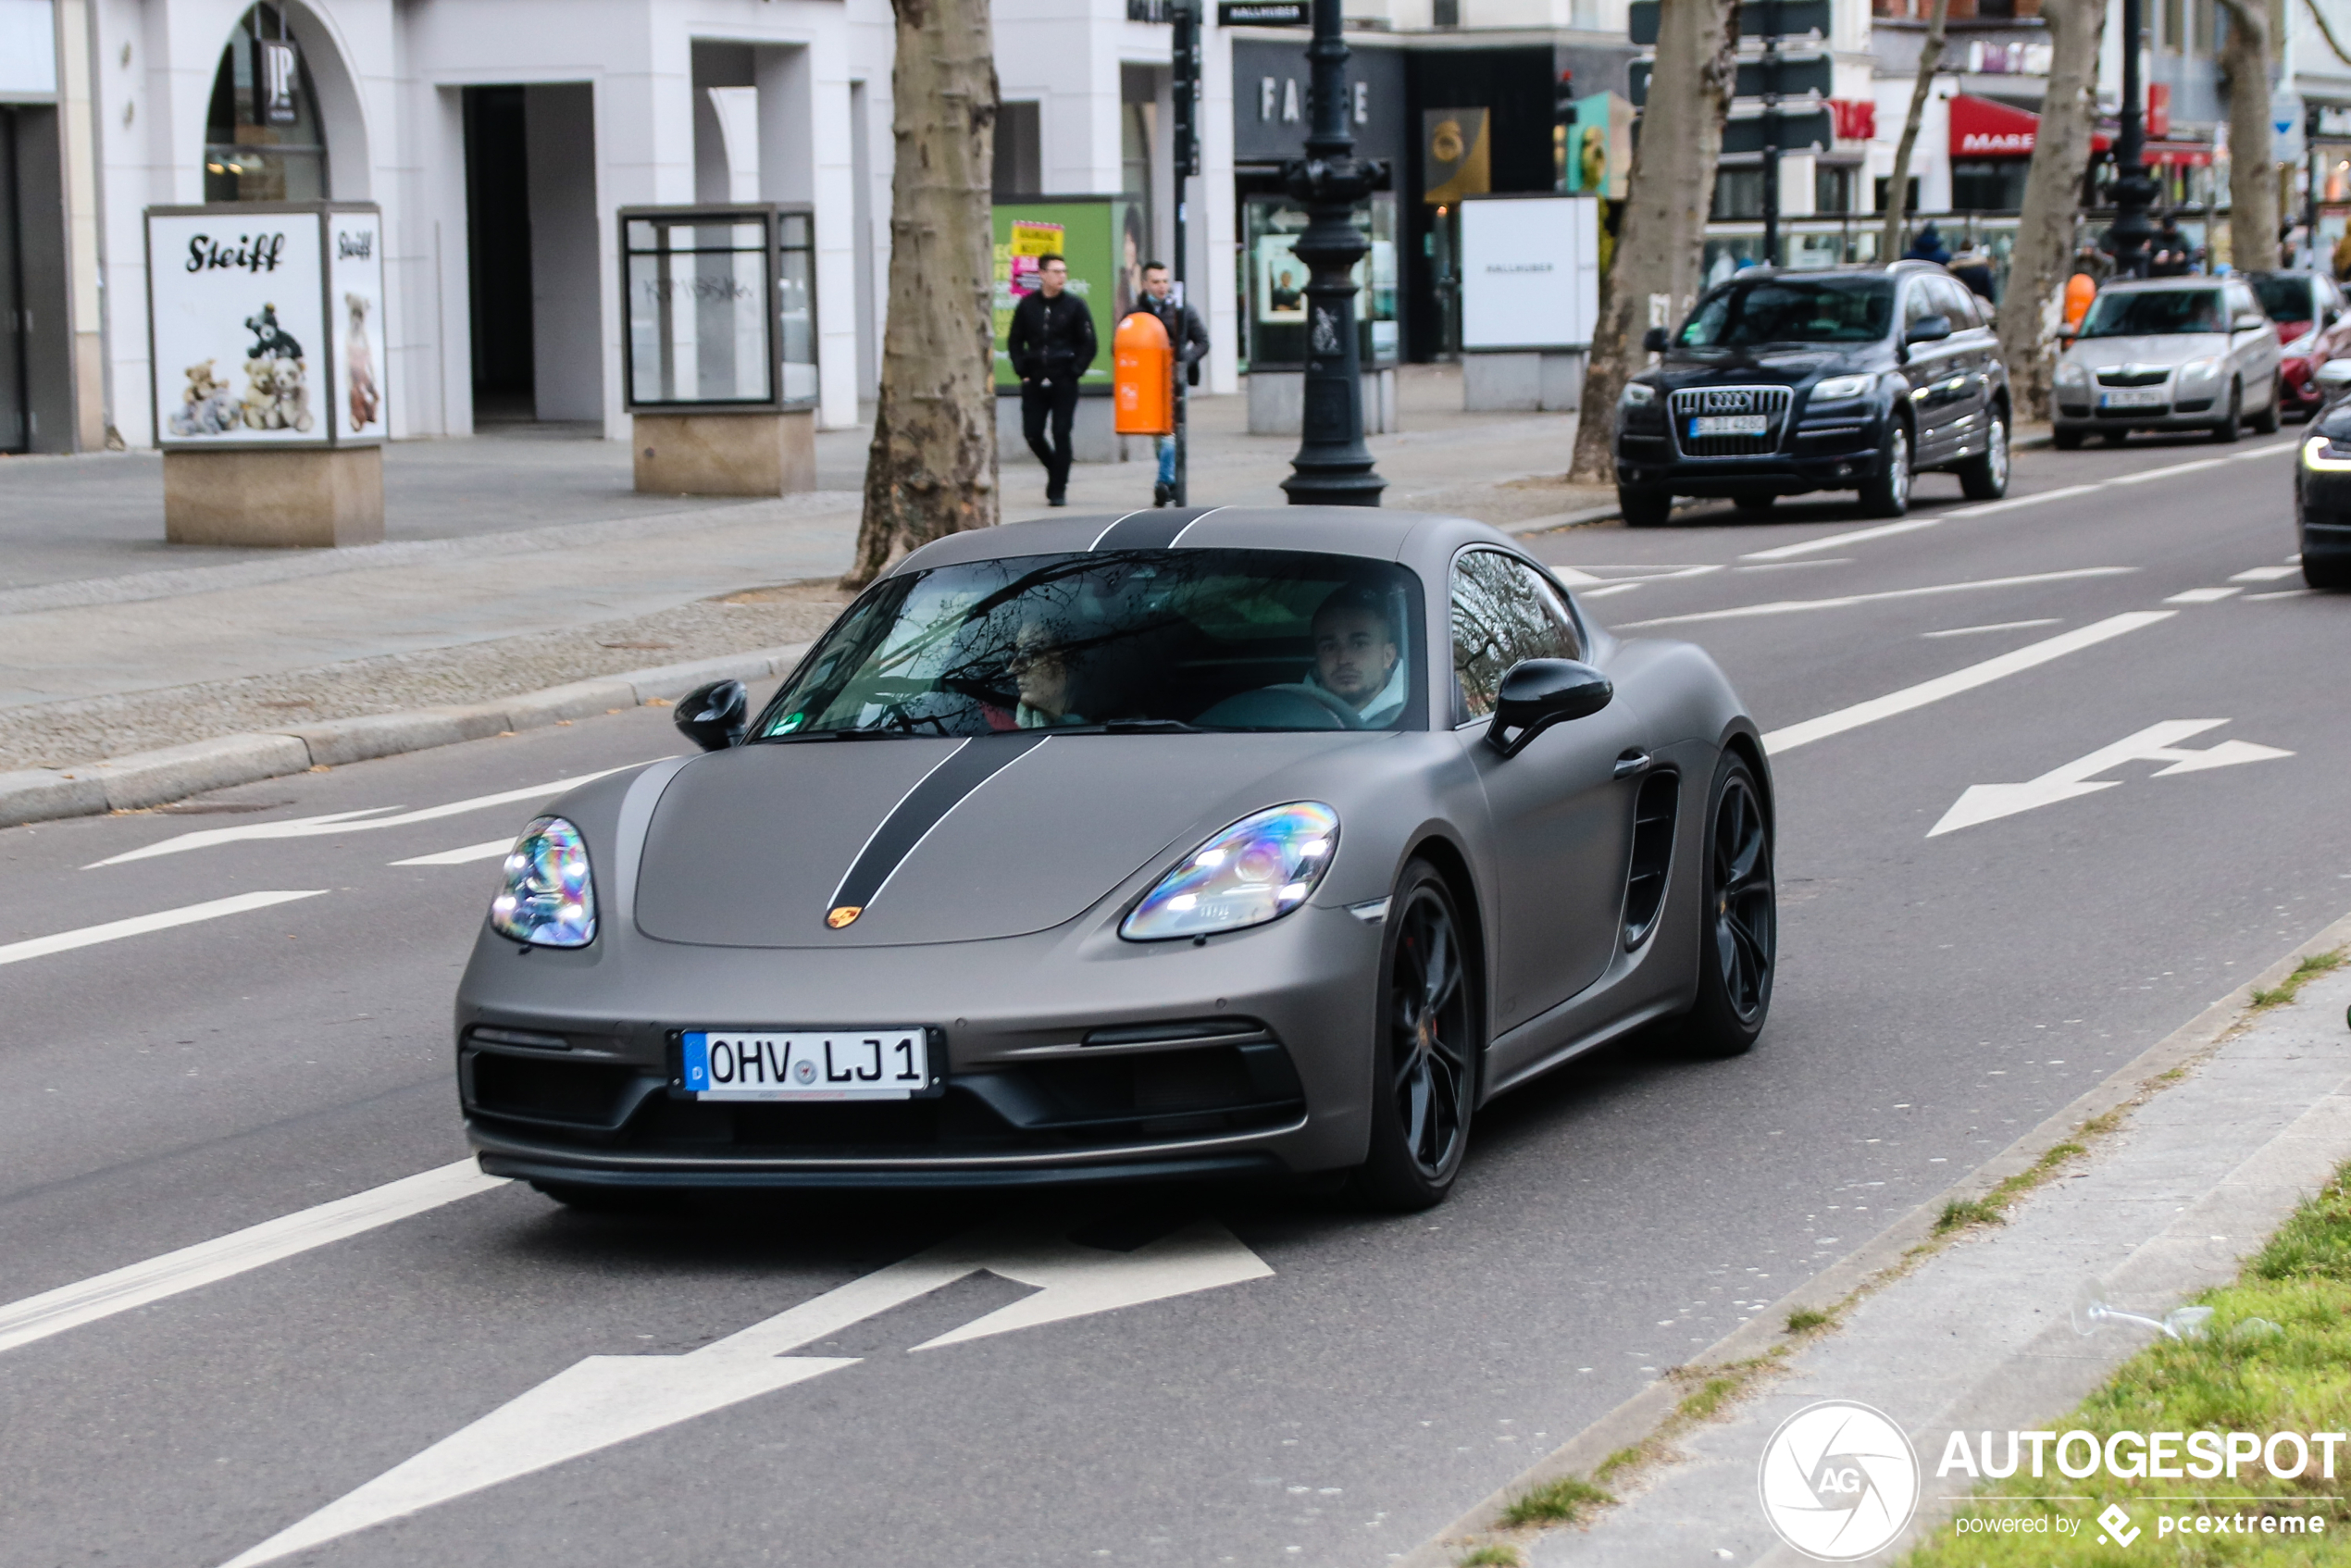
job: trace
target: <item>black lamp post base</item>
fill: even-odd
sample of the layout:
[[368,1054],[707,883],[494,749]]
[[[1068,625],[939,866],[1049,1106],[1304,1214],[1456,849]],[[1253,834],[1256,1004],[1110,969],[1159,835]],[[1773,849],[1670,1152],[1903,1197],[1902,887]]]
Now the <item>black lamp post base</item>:
[[1291,504],[1377,507],[1387,482],[1374,471],[1371,458],[1366,454],[1360,464],[1311,465],[1303,458],[1293,461],[1294,473],[1280,484]]

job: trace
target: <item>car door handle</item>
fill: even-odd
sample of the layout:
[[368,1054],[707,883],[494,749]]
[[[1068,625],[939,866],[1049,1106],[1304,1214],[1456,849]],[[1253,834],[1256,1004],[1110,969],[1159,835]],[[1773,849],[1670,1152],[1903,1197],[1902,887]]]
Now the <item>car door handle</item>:
[[1613,778],[1620,779],[1637,777],[1648,772],[1653,765],[1653,759],[1648,752],[1637,749],[1628,749],[1619,756],[1614,765]]

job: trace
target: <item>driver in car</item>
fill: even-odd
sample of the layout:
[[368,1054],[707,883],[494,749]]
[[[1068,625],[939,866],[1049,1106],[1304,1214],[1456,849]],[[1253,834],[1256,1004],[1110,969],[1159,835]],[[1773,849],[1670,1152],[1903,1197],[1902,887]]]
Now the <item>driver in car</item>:
[[1365,728],[1379,728],[1395,722],[1404,706],[1407,674],[1401,659],[1399,642],[1381,594],[1370,589],[1352,585],[1337,588],[1318,606],[1310,627],[1316,663],[1306,682],[1346,703]]

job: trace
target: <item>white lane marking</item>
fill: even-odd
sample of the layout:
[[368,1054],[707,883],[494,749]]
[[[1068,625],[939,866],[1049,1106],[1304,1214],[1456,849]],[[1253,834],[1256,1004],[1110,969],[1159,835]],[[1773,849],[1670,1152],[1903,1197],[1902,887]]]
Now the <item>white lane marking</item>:
[[920,1350],[1270,1276],[1274,1271],[1221,1225],[1203,1220],[1126,1254],[1081,1246],[1053,1236],[994,1226],[905,1259],[685,1355],[590,1357],[233,1560],[226,1568],[251,1568],[843,1367],[860,1359],[788,1354],[982,1270],[1038,1288],[1036,1293],[914,1348]]
[[388,864],[394,866],[434,866],[462,865],[504,856],[512,848],[516,840],[512,838],[502,838],[454,849],[395,861]]
[[2296,565],[2287,565],[2257,566],[2233,574],[2230,580],[2239,582],[2263,582],[2279,580],[2293,577],[2299,570]]
[[2229,461],[2239,461],[2261,457],[2283,452],[2292,452],[2299,449],[2300,443],[2299,439],[2268,446],[2260,447],[2234,454]]
[[1661,617],[1619,625],[1611,628],[1619,631],[1663,625],[1705,622],[1848,607],[1864,604],[1980,590],[2009,588],[2064,580],[2132,574],[2139,569],[2121,566],[2074,569],[1839,596],[1814,600],[1781,601]]
[[2116,485],[2131,485],[2181,475],[2220,466],[2230,459],[2215,457],[2146,470],[2116,478],[2106,482]]
[[1761,738],[1768,753],[1774,755],[1938,702],[2172,617],[2176,610],[2129,612],[2039,641],[1934,678],[1768,733]]
[[63,932],[0,946],[0,966],[71,950],[272,906],[325,893],[323,890],[255,891]]
[[1597,588],[1578,590],[1578,597],[1587,600],[1612,595],[1633,591],[1644,585],[1638,581],[1614,583]]
[[2158,778],[2292,756],[2294,753],[2240,740],[2225,740],[2201,751],[2179,749],[2176,742],[2230,722],[2224,718],[2163,721],[2025,782],[1970,786],[1928,833],[1929,838],[2119,786],[2121,780],[2096,780],[2094,776],[2129,761],[2161,761],[2170,764],[2149,777]]
[[[231,842],[247,840],[305,837],[407,826],[516,802],[541,799],[643,764],[630,764],[539,784],[410,811],[381,807],[274,822],[249,824],[192,831],[96,862],[83,868],[93,869]],[[372,812],[398,812],[395,815],[354,819]]]
[[1969,517],[1989,515],[2048,502],[2090,493],[2106,487],[2104,481],[2068,486],[1955,509],[1939,515],[1944,518]]
[[1562,585],[1574,589],[1598,584],[1607,580],[1573,566],[1552,564],[1549,568],[1552,574]]
[[1929,631],[1921,634],[1922,638],[1935,639],[2034,628],[2049,625],[2060,624],[2061,617],[2044,617]]
[[1824,559],[1780,561],[1732,567],[1735,572],[1750,573],[1824,566],[1852,563],[1854,557],[1832,557]]
[[505,1179],[483,1176],[470,1159],[391,1182],[0,1307],[0,1352],[363,1233],[503,1185]]
[[2307,587],[2247,595],[2245,603],[2264,602],[2311,596],[2318,591]]
[[1939,516],[1909,519],[1745,554],[1739,558],[1751,561],[1780,560],[1847,544],[1902,534],[1937,526],[1943,519]]
[[2243,591],[2241,588],[2233,586],[2219,586],[2191,589],[2166,597],[2163,602],[2171,604],[2199,604],[2218,602],[2233,596]]

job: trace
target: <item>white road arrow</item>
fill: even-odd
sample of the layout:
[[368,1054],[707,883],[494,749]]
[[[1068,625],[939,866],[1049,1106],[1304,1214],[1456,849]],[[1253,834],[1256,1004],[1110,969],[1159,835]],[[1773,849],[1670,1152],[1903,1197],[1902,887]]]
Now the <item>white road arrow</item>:
[[2200,751],[2178,749],[2176,742],[2229,722],[2225,719],[2163,721],[2024,783],[1972,785],[1928,833],[1932,837],[2118,786],[2121,780],[2098,780],[2094,776],[2130,761],[2161,761],[2170,764],[2150,776],[2158,778],[2294,755],[2291,752],[2232,739]]
[[929,1349],[1272,1276],[1273,1270],[1221,1225],[1203,1220],[1129,1252],[1106,1251],[1011,1226],[989,1227],[914,1255],[683,1356],[591,1356],[242,1555],[225,1568],[250,1568],[852,1364],[860,1358],[801,1357],[788,1353],[980,1271],[1039,1288],[1037,1293],[914,1348]]

